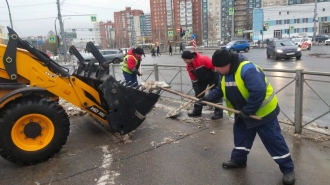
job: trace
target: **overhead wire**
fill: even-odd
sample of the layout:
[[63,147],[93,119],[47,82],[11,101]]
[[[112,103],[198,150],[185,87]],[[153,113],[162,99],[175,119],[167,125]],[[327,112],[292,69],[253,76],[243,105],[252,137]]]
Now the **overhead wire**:
[[[24,5],[15,5],[17,6],[13,5],[15,6],[10,6],[10,8],[21,7],[35,6],[45,5],[50,4],[54,4],[54,2],[50,3],[42,3],[38,4]],[[8,8],[6,7],[0,7],[1,8]]]

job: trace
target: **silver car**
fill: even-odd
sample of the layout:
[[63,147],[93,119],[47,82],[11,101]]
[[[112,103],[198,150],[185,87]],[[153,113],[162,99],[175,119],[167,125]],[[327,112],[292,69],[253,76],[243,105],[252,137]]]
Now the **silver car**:
[[[106,60],[107,62],[111,63],[118,64],[123,61],[124,53],[123,55],[122,51],[118,50],[99,50],[102,55]],[[85,61],[90,62],[90,61],[93,62],[98,62],[93,55],[85,57],[84,56],[85,60]]]

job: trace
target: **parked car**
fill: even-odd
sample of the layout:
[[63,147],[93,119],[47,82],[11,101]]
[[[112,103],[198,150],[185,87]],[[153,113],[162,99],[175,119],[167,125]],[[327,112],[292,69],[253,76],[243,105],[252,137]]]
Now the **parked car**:
[[326,40],[330,39],[330,37],[328,35],[324,34],[320,35],[315,36],[315,41],[318,42],[324,42]]
[[[107,62],[111,63],[118,64],[123,61],[124,53],[123,55],[122,51],[118,50],[99,50],[102,55],[106,60]],[[93,62],[98,62],[92,54],[91,56],[87,56],[85,57],[85,61],[90,62],[90,61]]]
[[294,38],[292,39],[291,39],[296,45],[302,49],[306,49],[310,50],[312,46],[312,42],[307,38]]
[[325,41],[325,45],[330,45],[330,39],[326,40]]
[[250,49],[250,45],[248,41],[244,40],[235,40],[237,41],[232,41],[227,44],[223,46],[221,46],[221,49],[225,49],[233,53],[234,51],[238,52],[243,51],[248,52]]
[[297,59],[301,59],[302,54],[301,52],[301,48],[296,45],[292,40],[286,39],[282,39],[278,40],[270,41],[267,47],[266,54],[268,59],[269,58],[272,56],[275,60],[282,58],[289,58],[294,57]]

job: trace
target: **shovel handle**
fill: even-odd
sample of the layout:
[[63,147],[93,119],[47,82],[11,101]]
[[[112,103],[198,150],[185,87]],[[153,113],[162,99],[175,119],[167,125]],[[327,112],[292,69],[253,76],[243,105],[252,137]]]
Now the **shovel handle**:
[[[214,84],[210,86],[206,89],[197,95],[197,98],[201,96],[206,92],[215,86],[215,84]],[[184,108],[194,101],[192,98],[190,101],[185,104],[181,107],[176,110],[177,111],[178,111]]]
[[[240,114],[238,113],[241,111],[233,109],[223,106],[209,102],[205,101],[201,101],[201,103],[202,103],[215,107],[225,110],[236,113],[236,114]],[[182,93],[161,87],[157,86],[159,88],[163,90],[180,96],[193,100],[197,101],[200,99],[187,95],[186,95]],[[249,117],[257,120],[261,120],[262,118],[258,116],[254,115],[249,115]]]

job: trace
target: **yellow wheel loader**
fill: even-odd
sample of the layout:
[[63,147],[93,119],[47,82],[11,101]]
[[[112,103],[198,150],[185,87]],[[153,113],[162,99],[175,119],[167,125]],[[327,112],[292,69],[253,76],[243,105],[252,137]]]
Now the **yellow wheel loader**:
[[79,66],[77,70],[70,74],[68,69],[61,66],[49,58],[49,56],[33,47],[33,46],[19,37],[14,30],[8,28],[9,34],[9,40],[8,45],[0,45],[0,155],[10,161],[19,164],[29,165],[45,161],[61,150],[62,146],[66,143],[70,130],[70,121],[67,114],[62,106],[58,104],[59,97],[86,111],[92,116],[104,123],[109,125],[111,132],[117,132],[123,135],[132,131],[142,124],[148,114],[158,100],[160,91],[154,92],[147,90],[140,86],[136,87],[129,86],[125,81],[121,82],[116,80],[109,72],[109,65],[92,43],[88,43],[88,48],[100,63],[86,63],[74,46],[70,46],[70,52],[76,55],[79,60]]

